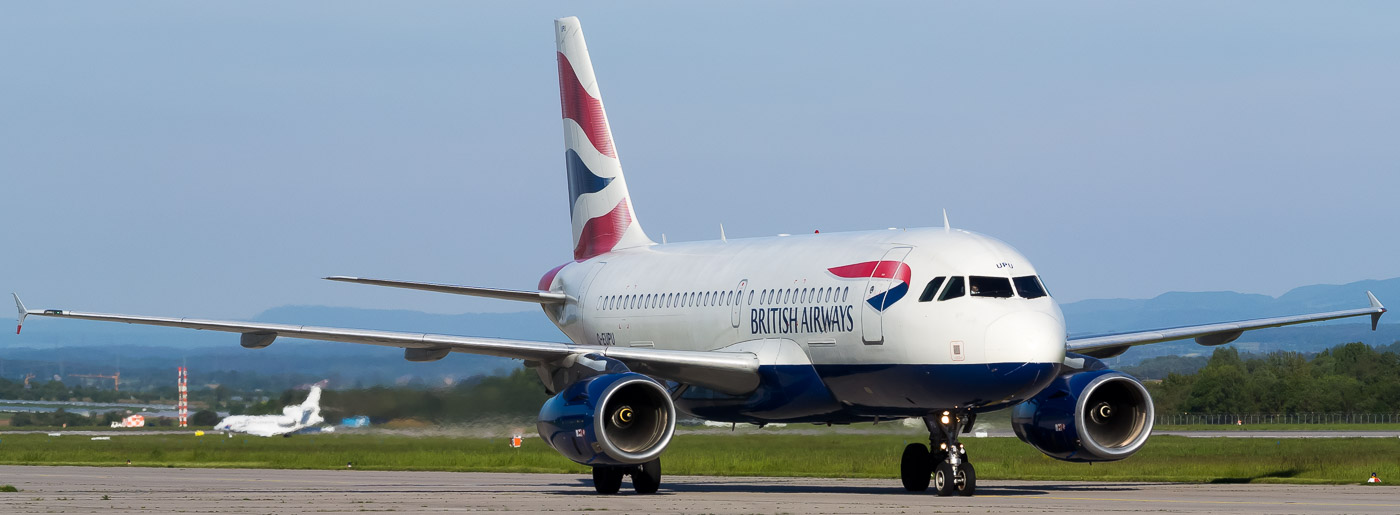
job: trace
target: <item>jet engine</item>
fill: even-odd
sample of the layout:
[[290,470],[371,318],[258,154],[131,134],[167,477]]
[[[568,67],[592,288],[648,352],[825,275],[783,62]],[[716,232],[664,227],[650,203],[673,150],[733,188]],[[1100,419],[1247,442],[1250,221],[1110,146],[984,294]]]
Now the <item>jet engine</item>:
[[644,463],[657,458],[672,438],[676,421],[676,411],[671,397],[665,387],[649,377],[631,372],[598,375],[582,379],[572,384],[544,403],[539,414],[537,426],[540,435],[553,448],[573,461],[587,465],[628,465]]
[[1012,415],[1013,429],[1018,437],[1047,455],[1060,460],[1075,462],[1115,461],[1131,456],[1144,444],[1151,431],[1154,419],[1153,403],[1145,387],[1133,377],[1106,368],[1096,360],[1085,358],[1098,368],[1069,373],[1060,376],[1036,396],[1014,407]]

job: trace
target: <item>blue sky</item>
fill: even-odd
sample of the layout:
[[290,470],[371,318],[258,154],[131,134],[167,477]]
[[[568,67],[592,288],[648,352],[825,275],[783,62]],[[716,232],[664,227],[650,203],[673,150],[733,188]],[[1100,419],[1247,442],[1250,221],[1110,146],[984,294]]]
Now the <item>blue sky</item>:
[[0,246],[0,286],[24,295],[31,307],[240,318],[286,303],[455,312],[524,309],[516,304],[326,282],[317,278],[337,274],[524,288],[571,255],[552,25],[555,16],[580,16],[638,215],[651,235],[677,241],[716,238],[721,222],[730,237],[938,225],[946,207],[954,226],[1000,237],[1030,257],[1060,300],[1152,296],[1172,290],[1230,290],[1277,295],[1295,286],[1400,276],[1395,201],[1400,190],[1400,40],[1398,4],[1254,2],[952,4],[734,3],[711,9],[672,3],[481,5],[459,2],[149,2],[88,4],[10,3],[0,8],[0,188],[7,231]]

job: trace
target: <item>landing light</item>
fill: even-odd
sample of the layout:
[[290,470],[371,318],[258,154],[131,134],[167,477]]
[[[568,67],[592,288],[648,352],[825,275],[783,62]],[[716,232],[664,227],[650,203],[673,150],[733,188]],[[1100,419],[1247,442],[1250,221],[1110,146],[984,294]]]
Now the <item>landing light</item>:
[[941,424],[946,425],[950,424],[950,417],[946,414],[942,416],[940,420]]

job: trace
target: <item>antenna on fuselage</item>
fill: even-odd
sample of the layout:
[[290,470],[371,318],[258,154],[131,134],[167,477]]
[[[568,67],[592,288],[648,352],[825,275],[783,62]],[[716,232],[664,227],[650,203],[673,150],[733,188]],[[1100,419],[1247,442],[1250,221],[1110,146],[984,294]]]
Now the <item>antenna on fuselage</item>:
[[950,233],[951,229],[948,217],[946,207],[942,210],[945,232],[946,233]]
[[662,244],[666,244],[667,243],[667,239],[665,233],[662,233],[661,236],[662,240]]
[[727,237],[726,239],[724,228],[722,222],[720,225],[720,235],[721,241],[727,242]]

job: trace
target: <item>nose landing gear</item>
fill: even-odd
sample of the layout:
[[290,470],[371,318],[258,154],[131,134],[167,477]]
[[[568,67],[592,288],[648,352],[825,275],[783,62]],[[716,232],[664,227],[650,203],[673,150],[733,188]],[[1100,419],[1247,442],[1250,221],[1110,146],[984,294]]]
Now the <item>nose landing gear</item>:
[[926,449],[923,444],[915,443],[907,445],[901,458],[901,480],[907,491],[927,491],[931,481],[938,496],[946,496],[955,493],[968,497],[975,493],[976,483],[975,469],[969,461],[964,447],[958,441],[959,433],[970,431],[976,414],[945,412],[927,415],[923,419],[930,433],[930,446]]

